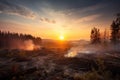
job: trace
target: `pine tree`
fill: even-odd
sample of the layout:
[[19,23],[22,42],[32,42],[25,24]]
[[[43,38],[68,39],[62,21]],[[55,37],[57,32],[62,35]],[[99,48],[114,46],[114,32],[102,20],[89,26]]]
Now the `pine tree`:
[[103,35],[102,40],[103,38],[103,43],[107,43],[109,39],[109,31],[106,29],[105,28]]
[[117,16],[116,20],[113,21],[111,25],[111,42],[115,44],[119,42],[120,42],[120,14],[117,14]]
[[91,31],[91,37],[90,35],[91,39],[91,43],[93,44],[96,44],[101,42],[100,35],[100,30],[94,27]]

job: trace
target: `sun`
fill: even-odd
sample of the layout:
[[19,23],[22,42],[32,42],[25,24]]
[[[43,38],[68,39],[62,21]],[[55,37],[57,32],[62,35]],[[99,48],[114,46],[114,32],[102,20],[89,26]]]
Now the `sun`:
[[59,38],[60,40],[64,40],[64,36],[62,35],[60,35]]

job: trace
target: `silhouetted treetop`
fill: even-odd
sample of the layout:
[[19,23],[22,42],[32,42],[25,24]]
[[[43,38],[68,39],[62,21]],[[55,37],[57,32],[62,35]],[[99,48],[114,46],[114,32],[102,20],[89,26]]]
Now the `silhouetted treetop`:
[[[25,34],[19,33],[21,34],[16,33],[12,33],[8,31],[9,32],[1,31],[0,29],[0,47],[8,47],[14,44],[15,44],[15,45],[20,42],[22,43],[27,40],[32,40],[34,44],[40,45],[41,43],[41,38],[39,37],[35,37],[29,34]],[[16,44],[14,43],[16,42]]]
[[113,21],[111,25],[111,42],[115,44],[119,42],[120,42],[120,13],[118,13],[117,16],[118,17],[114,20]]
[[90,35],[91,41],[92,44],[96,44],[101,42],[100,37],[100,31],[99,33],[100,30],[94,27],[91,31],[91,37]]

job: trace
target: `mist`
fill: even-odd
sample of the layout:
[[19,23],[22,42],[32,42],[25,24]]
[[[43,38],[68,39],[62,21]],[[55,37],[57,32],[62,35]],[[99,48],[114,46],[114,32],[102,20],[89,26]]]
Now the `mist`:
[[33,40],[29,40],[31,39],[23,41],[21,40],[17,40],[10,42],[9,49],[13,49],[26,50],[30,51],[33,50],[40,49],[42,47],[39,45],[34,44]]
[[66,52],[68,53],[63,56],[68,57],[81,57],[85,55],[90,55],[90,54],[94,55],[92,54],[98,55],[98,54],[102,55],[107,54],[114,52],[119,52],[120,48],[120,44],[117,44],[115,45],[109,42],[110,43],[103,44],[105,43],[97,44],[90,44],[90,42],[76,42],[78,43],[74,43],[74,45]]

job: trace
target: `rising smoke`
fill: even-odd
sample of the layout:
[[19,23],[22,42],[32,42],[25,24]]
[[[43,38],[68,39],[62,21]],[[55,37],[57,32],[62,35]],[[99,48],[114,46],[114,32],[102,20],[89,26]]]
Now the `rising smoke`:
[[33,50],[40,49],[42,47],[39,45],[34,44],[33,40],[29,40],[31,39],[23,41],[21,40],[16,40],[13,42],[11,42],[11,44],[9,48],[10,49],[14,49],[27,50]]
[[115,52],[120,52],[120,44],[116,44],[116,45],[110,43],[104,44],[99,44],[93,45],[89,43],[85,43],[81,44],[80,42],[76,44],[78,45],[77,46],[73,46],[69,49],[67,54],[63,55],[66,57],[80,57],[84,55],[95,54],[104,54],[102,55]]

